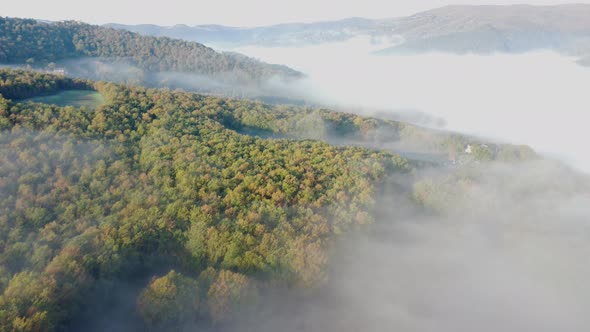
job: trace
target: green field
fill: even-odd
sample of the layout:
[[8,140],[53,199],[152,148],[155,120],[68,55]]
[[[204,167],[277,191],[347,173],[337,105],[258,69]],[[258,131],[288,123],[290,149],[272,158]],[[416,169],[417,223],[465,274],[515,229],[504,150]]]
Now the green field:
[[89,109],[94,109],[105,103],[105,99],[103,95],[98,92],[89,90],[68,90],[53,95],[36,97],[23,100],[23,102],[35,102],[56,105],[62,107],[68,106],[79,107],[85,107]]

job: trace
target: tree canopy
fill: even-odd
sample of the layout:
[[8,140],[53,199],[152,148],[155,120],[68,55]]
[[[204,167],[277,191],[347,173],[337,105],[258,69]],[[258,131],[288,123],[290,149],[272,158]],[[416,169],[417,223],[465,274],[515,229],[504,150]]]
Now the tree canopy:
[[[64,329],[89,307],[87,296],[118,281],[142,283],[149,279],[137,296],[137,311],[146,327],[160,329],[186,320],[219,323],[229,320],[245,306],[256,302],[257,293],[275,283],[297,286],[312,286],[323,278],[331,244],[338,235],[371,222],[373,208],[380,183],[390,174],[409,171],[409,163],[398,155],[359,147],[334,146],[317,140],[265,139],[242,134],[233,129],[246,125],[244,119],[259,113],[252,103],[187,93],[84,81],[24,71],[0,70],[0,169],[0,330],[47,331]],[[107,102],[95,110],[17,101],[35,94],[45,94],[64,89],[93,89],[103,94]]]
[[236,53],[219,53],[210,48],[198,43],[162,37],[160,38],[145,36],[127,31],[108,28],[71,21],[46,23],[30,19],[4,18],[0,17],[0,63],[15,64],[28,64],[34,66],[43,66],[50,65],[59,60],[87,57],[103,58],[128,63],[150,72],[180,72],[207,75],[213,77],[222,77],[231,71],[245,82],[265,80],[277,76],[287,78],[301,77],[300,73],[284,66],[267,64]]

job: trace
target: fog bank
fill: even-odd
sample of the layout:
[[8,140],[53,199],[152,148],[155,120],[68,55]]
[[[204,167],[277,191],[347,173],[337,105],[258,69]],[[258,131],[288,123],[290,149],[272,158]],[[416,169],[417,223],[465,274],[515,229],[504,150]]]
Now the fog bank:
[[375,56],[370,53],[384,45],[373,45],[361,38],[347,43],[337,43],[301,48],[270,48],[248,47],[237,49],[241,53],[269,62],[285,64],[308,75],[308,80],[292,88],[313,101],[369,114],[410,110],[417,110],[444,119],[448,129],[518,144],[528,144],[542,153],[559,158],[584,171],[590,171],[590,157],[583,142],[590,141],[590,132],[585,129],[589,117],[590,99],[587,95],[587,88],[590,84],[590,70],[575,63],[575,59],[548,52],[517,55],[496,55],[490,56],[468,55],[429,54],[410,56]]
[[437,213],[431,214],[415,206],[405,195],[396,194],[395,188],[380,197],[380,217],[368,233],[352,235],[341,241],[332,261],[327,284],[303,301],[297,291],[268,299],[266,309],[253,321],[243,321],[233,330],[248,331],[342,331],[469,332],[520,332],[587,331],[590,326],[590,267],[585,261],[589,253],[590,182],[562,165],[545,161],[537,161],[518,165],[494,164],[478,168],[466,168],[452,172],[426,171],[417,175],[414,196]]

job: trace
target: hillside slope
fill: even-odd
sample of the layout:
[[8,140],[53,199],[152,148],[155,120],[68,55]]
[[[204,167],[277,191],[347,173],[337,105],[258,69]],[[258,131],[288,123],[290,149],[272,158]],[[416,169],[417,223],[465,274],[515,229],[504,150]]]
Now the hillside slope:
[[391,53],[408,51],[412,52],[435,51],[442,51],[458,53],[481,53],[504,52],[513,53],[544,49],[554,50],[579,55],[590,51],[590,5],[531,6],[527,5],[499,6],[450,6],[432,10],[397,20],[392,20],[384,25],[391,29],[389,33],[403,35],[405,43],[385,51]]
[[32,20],[9,18],[0,18],[0,64],[27,64],[36,68],[44,69],[48,64],[51,68],[64,66],[69,75],[88,78],[127,81],[134,83],[152,83],[158,85],[172,79],[177,75],[188,75],[195,80],[200,79],[203,86],[212,86],[226,84],[232,86],[259,85],[271,79],[290,80],[300,78],[302,74],[284,66],[267,64],[239,54],[231,53],[220,53],[199,43],[172,39],[143,36],[130,32],[74,22],[44,23]]
[[[266,105],[255,102],[81,80],[24,71],[0,70],[0,313],[0,330],[42,331],[79,330],[108,330],[115,314],[137,329],[174,330],[187,324],[219,327],[257,308],[257,297],[278,287],[313,287],[324,282],[334,241],[342,235],[372,223],[381,189],[393,177],[411,178],[411,170],[422,162],[410,161],[388,150],[386,143],[406,142],[448,155],[459,154],[474,161],[473,166],[490,159],[525,159],[530,157],[530,148],[485,144],[463,136],[431,132],[398,123],[321,110]],[[95,90],[103,95],[107,103],[91,109],[23,102],[23,98],[52,94],[66,90]],[[408,196],[408,190],[391,183],[389,190]],[[464,144],[472,144],[475,151],[470,156],[463,152]],[[321,140],[340,141],[337,147]],[[276,137],[262,140],[262,132]],[[355,147],[351,144],[366,145],[373,148]],[[108,326],[96,327],[99,321]]]

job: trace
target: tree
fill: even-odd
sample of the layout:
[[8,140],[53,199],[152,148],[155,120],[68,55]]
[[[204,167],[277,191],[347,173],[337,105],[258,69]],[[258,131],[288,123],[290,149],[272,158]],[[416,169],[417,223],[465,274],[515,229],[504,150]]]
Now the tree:
[[229,321],[254,308],[258,299],[258,291],[254,283],[246,276],[226,270],[222,270],[210,287],[208,293],[208,305],[213,322],[218,322]]
[[199,313],[200,305],[198,281],[184,276],[173,270],[161,278],[153,278],[147,288],[142,291],[137,300],[137,308],[140,315],[146,323],[148,327],[157,330],[184,322],[195,320]]

